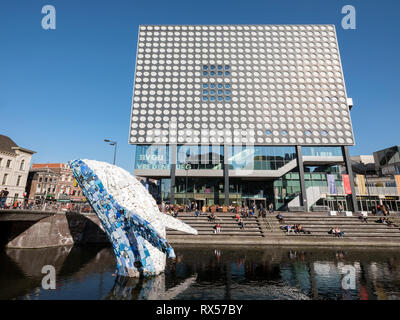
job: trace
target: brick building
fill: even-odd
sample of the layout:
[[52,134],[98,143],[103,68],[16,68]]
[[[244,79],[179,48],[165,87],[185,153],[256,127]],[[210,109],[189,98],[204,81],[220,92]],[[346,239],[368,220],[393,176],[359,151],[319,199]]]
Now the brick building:
[[46,163],[38,164],[32,164],[32,168],[30,171],[30,175],[27,186],[27,191],[29,194],[29,199],[43,199],[44,196],[48,199],[79,201],[83,201],[84,197],[81,190],[75,183],[72,171],[67,164],[61,163]]

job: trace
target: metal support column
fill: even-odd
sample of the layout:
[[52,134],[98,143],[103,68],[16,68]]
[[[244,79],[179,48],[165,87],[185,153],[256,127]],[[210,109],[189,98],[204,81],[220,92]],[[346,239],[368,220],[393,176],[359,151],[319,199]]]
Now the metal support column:
[[224,162],[223,167],[224,185],[224,189],[225,197],[224,204],[227,206],[229,206],[229,165],[228,161],[229,155],[229,150],[230,150],[228,145],[224,145]]
[[357,201],[354,183],[354,179],[351,164],[348,148],[348,146],[342,146],[342,151],[345,162],[346,169],[347,173],[349,176],[350,185],[352,194],[351,195],[351,199],[354,213],[359,211]]
[[300,185],[301,193],[299,197],[300,206],[304,206],[306,212],[307,211],[310,210],[309,209],[307,201],[307,197],[306,190],[304,174],[304,169],[302,155],[302,151],[301,146],[296,146],[297,163],[299,171]]
[[177,145],[175,144],[171,144],[170,147],[170,161],[171,165],[170,174],[170,203],[173,204],[174,204],[175,192],[175,180],[177,152]]

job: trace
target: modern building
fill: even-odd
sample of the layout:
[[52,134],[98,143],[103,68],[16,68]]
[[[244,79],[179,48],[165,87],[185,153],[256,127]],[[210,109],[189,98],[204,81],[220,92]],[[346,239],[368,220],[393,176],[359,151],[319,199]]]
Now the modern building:
[[19,198],[23,198],[30,165],[31,158],[35,151],[26,149],[19,146],[10,138],[4,135],[0,135],[0,191],[6,188],[9,192],[7,200],[7,205]]
[[167,25],[146,25],[139,28],[129,143],[136,146],[134,175],[158,181],[160,199],[172,203],[185,203],[195,200],[199,205],[256,203],[264,206],[272,202],[276,210],[309,210],[315,208],[323,197],[333,193],[337,196],[329,204],[333,209],[341,201],[348,210],[358,210],[348,149],[354,142],[350,112],[353,102],[347,95],[334,25],[209,25],[199,26]]
[[30,200],[37,200],[50,199],[62,201],[84,201],[84,197],[81,190],[76,183],[72,171],[68,165],[63,163],[34,163],[30,171],[27,186],[27,192]]
[[352,169],[355,174],[354,179],[358,205],[361,210],[368,211],[380,204],[384,204],[392,211],[400,212],[400,149],[398,145],[375,152],[369,156],[363,156],[351,157],[352,163]]
[[374,160],[377,170],[382,175],[400,175],[400,146],[398,145],[392,147],[377,151],[373,153]]

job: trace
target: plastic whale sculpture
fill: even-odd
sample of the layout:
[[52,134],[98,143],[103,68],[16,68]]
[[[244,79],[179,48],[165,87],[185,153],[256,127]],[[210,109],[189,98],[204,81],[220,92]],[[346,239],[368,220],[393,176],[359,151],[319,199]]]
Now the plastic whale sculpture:
[[166,227],[192,234],[197,234],[196,230],[179,220],[160,212],[155,201],[144,186],[133,176],[127,171],[119,167],[103,162],[93,160],[79,159],[68,162],[75,178],[83,193],[97,215],[106,233],[112,244],[117,261],[117,272],[119,276],[136,277],[143,276],[147,277],[156,275],[164,271],[166,262],[166,257],[175,258],[175,254],[173,249],[166,240]]

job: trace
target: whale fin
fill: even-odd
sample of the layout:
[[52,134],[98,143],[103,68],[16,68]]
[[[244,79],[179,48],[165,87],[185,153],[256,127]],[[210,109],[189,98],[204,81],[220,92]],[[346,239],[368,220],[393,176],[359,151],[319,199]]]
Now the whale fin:
[[163,214],[164,223],[166,228],[169,228],[174,230],[181,231],[187,233],[196,235],[198,234],[197,230],[193,228],[187,224],[178,219],[166,214]]

